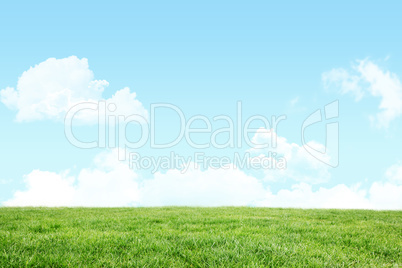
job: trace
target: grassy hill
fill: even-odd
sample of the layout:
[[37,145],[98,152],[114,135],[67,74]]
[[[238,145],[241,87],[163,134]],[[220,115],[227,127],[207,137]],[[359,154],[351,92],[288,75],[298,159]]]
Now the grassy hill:
[[395,267],[402,266],[402,211],[320,210],[245,208],[173,208],[122,208],[110,209],[58,208],[54,209],[42,208],[0,208],[0,267],[20,266],[81,266],[108,267],[112,266],[171,267],[254,266],[314,266],[318,267],[355,266]]

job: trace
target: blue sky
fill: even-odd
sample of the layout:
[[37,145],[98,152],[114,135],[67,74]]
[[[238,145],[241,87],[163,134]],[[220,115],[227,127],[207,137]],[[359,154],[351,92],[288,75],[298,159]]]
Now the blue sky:
[[[295,144],[301,159],[289,160],[289,171],[266,176],[265,172],[251,170],[233,171],[190,171],[187,176],[176,175],[175,170],[162,170],[155,175],[146,170],[129,170],[120,162],[107,169],[108,164],[97,161],[100,155],[113,154],[113,149],[77,149],[65,139],[63,121],[54,118],[18,121],[16,116],[26,103],[12,109],[5,104],[5,92],[0,103],[0,163],[0,202],[4,205],[171,205],[250,205],[318,207],[323,203],[329,207],[348,207],[340,200],[348,200],[352,207],[402,209],[401,114],[399,107],[401,92],[402,61],[400,28],[402,18],[399,13],[401,6],[397,1],[373,2],[366,1],[326,3],[315,2],[299,3],[295,1],[281,3],[225,1],[204,1],[199,3],[154,1],[147,3],[117,1],[108,3],[72,1],[65,3],[23,1],[2,3],[0,10],[0,90],[10,87],[19,92],[17,84],[25,71],[54,57],[61,65],[72,55],[71,65],[83,67],[81,60],[86,58],[94,80],[106,80],[109,84],[103,91],[101,98],[108,99],[127,86],[148,113],[152,103],[171,103],[180,108],[188,118],[195,115],[204,115],[209,118],[223,114],[235,118],[237,102],[241,100],[245,117],[259,114],[269,118],[273,115],[286,115],[287,119],[280,123],[277,135],[286,139],[285,147]],[[339,167],[333,168],[306,160],[302,152],[301,125],[310,114],[335,100],[339,102]],[[39,98],[36,91],[49,80],[63,87],[68,87],[54,77],[62,77],[63,73],[52,73],[50,64],[48,76],[30,79],[24,87],[32,105]],[[173,148],[158,150],[145,146],[137,151],[146,156],[164,156],[173,151],[187,157],[197,151],[184,141]],[[174,114],[164,113],[158,116],[160,124],[156,134],[167,139],[176,133]],[[102,179],[117,186],[110,195],[122,196],[121,189],[133,187],[126,199],[115,203],[103,200],[100,193],[109,194],[107,189],[101,189]],[[325,122],[311,128],[306,138],[325,144]],[[231,156],[236,152],[244,153],[251,148],[244,147],[235,149],[207,149],[202,151],[209,155]],[[83,124],[75,130],[83,137],[93,137],[97,126]],[[58,191],[72,193],[62,202],[56,199]],[[375,117],[384,110],[389,111],[385,118]],[[102,175],[99,182],[87,173]],[[232,182],[220,179],[229,175],[235,177]],[[303,180],[318,175],[324,180]],[[199,175],[209,179],[193,181]],[[326,194],[334,199],[322,200]],[[113,180],[115,175],[125,178]],[[129,133],[137,133],[134,127]],[[257,201],[252,198],[261,195]]]

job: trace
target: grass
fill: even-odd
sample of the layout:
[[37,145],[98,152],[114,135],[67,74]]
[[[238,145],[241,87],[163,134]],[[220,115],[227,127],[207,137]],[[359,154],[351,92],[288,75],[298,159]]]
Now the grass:
[[397,267],[402,265],[402,211],[320,210],[279,209],[251,208],[186,208],[118,208],[114,209],[58,208],[0,208],[0,267],[54,267],[67,266],[118,267],[122,266],[131,267],[237,267],[297,266],[334,267],[352,266],[361,267]]

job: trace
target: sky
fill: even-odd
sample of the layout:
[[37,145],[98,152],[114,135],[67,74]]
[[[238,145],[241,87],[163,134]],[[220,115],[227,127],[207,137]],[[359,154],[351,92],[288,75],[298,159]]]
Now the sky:
[[112,1],[72,1],[60,3],[45,1],[11,1],[0,3],[0,206],[11,206],[231,206],[329,208],[402,209],[402,83],[402,39],[400,32],[402,4],[397,1],[366,1],[323,3],[318,1],[270,3],[266,1],[203,1],[198,3],[185,1]]

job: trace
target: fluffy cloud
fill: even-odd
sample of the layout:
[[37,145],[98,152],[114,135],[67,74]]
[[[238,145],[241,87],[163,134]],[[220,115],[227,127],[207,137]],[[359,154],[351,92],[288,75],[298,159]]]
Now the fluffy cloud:
[[402,210],[402,185],[397,185],[390,182],[374,182],[370,188],[369,193],[369,200],[373,209],[383,209]]
[[361,188],[360,183],[350,188],[342,183],[331,188],[325,188],[321,187],[315,192],[310,184],[302,183],[293,185],[290,190],[286,189],[281,190],[274,194],[268,191],[265,200],[257,205],[261,206],[276,207],[311,208],[330,208],[353,209],[402,210],[402,166],[397,164],[390,167],[385,174],[385,180],[373,182],[367,190]]
[[69,175],[68,171],[58,173],[36,170],[25,176],[26,190],[16,192],[13,198],[5,202],[4,206],[78,206],[101,207],[136,206],[166,206],[175,205],[198,206],[242,206],[253,205],[265,197],[265,191],[262,185],[256,178],[248,176],[241,171],[232,167],[228,169],[211,169],[203,171],[197,168],[190,168],[185,174],[178,170],[169,170],[166,174],[156,173],[153,179],[147,180],[140,180],[137,173],[129,168],[129,164],[117,160],[117,151],[105,152],[95,157],[94,162],[95,167],[81,170],[76,177]]
[[75,190],[73,186],[74,178],[68,176],[66,172],[59,174],[45,171],[35,170],[25,176],[25,182],[27,189],[26,191],[18,191],[15,193],[13,198],[3,203],[6,206],[51,206],[49,207],[67,206],[72,205]]
[[[286,160],[286,169],[268,169],[264,170],[266,181],[293,181],[311,183],[320,183],[328,181],[330,179],[329,166],[311,155],[301,146],[295,143],[288,142],[286,138],[277,135],[274,130],[268,130],[261,127],[256,133],[252,139],[252,143],[256,145],[266,144],[270,144],[270,147],[266,149],[252,148],[249,151],[258,157],[264,157],[267,151],[274,153]],[[312,141],[307,143],[307,145],[315,149],[315,150],[325,152],[325,145]],[[329,155],[323,154],[323,158],[329,158]]]
[[316,191],[312,191],[312,186],[304,183],[293,185],[291,190],[284,189],[275,194],[268,192],[265,200],[258,206],[277,207],[310,208],[329,208],[352,209],[379,209],[398,210],[402,209],[402,187],[388,182],[374,182],[371,186],[368,191],[360,189],[358,186],[354,187],[348,187],[344,184],[340,184],[328,189],[321,187]]
[[[136,95],[126,88],[116,92],[112,98],[106,100],[102,98],[102,93],[109,84],[106,80],[95,80],[93,72],[89,68],[87,58],[78,59],[75,55],[67,58],[61,59],[50,58],[24,72],[19,79],[17,84],[16,89],[8,87],[0,91],[0,101],[10,109],[17,110],[16,121],[31,121],[48,119],[57,120],[62,120],[69,109],[79,103],[85,102],[96,103],[103,100],[109,104],[113,102],[116,106],[115,115],[125,115],[138,114],[147,118],[147,112],[139,101],[135,99]],[[90,111],[86,110],[84,114],[78,115],[84,123],[96,123],[97,115],[96,111]]]
[[336,208],[349,209],[353,208],[360,209],[367,209],[372,208],[370,202],[366,198],[366,191],[355,189],[347,187],[346,185],[340,184],[332,188],[328,189],[320,187],[316,192],[312,191],[312,186],[305,183],[301,183],[292,186],[291,190],[285,189],[281,190],[275,195],[268,191],[265,201],[258,206],[279,207],[313,208]]
[[138,175],[123,162],[117,161],[117,153],[113,151],[108,153],[102,153],[97,156],[94,161],[94,168],[88,168],[81,170],[77,176],[71,176],[68,171],[57,173],[52,172],[35,170],[25,177],[26,191],[17,191],[12,198],[4,203],[5,206],[74,206],[107,207],[130,206],[137,204],[139,200],[138,179]]
[[[191,206],[245,206],[252,205],[264,198],[265,191],[261,183],[256,178],[249,176],[232,166],[228,166],[227,169],[210,169],[203,171],[197,168],[192,168],[184,173],[178,170],[169,170],[166,174],[156,173],[153,179],[145,182],[142,191],[142,200],[141,204],[145,206],[178,206],[182,205]],[[194,166],[194,163],[189,166]]]
[[314,191],[312,185],[303,182],[294,185],[289,189],[282,189],[275,194],[265,188],[259,180],[231,166],[226,167],[230,169],[215,169],[201,170],[195,167],[190,169],[185,173],[175,169],[169,170],[165,173],[156,173],[154,178],[145,180],[134,171],[130,169],[127,163],[118,161],[116,150],[99,154],[94,160],[94,167],[81,170],[77,176],[73,176],[67,171],[59,173],[35,170],[25,177],[26,191],[17,191],[11,199],[2,204],[6,206],[80,206],[103,207],[140,206],[249,206],[308,208],[385,209],[402,209],[402,185],[398,185],[390,178],[384,181],[374,182],[368,189],[361,189],[360,185],[349,187],[341,183],[331,188],[321,187]]
[[380,111],[372,119],[377,126],[385,128],[389,126],[390,122],[398,117],[402,114],[402,86],[399,79],[396,74],[382,70],[379,66],[368,60],[362,60],[357,62],[357,64],[352,66],[352,70],[348,71],[344,69],[334,69],[328,72],[323,73],[322,78],[326,87],[330,87],[335,86],[340,88],[342,94],[351,93],[356,96],[356,100],[360,100],[364,94],[369,94],[372,96],[382,98],[379,107]]

